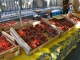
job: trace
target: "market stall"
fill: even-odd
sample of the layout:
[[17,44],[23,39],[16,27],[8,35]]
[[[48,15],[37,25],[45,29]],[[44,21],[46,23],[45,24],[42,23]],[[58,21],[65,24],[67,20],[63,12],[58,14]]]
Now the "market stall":
[[[17,56],[16,56],[16,52],[14,56],[15,56],[17,57],[15,57],[11,60],[24,60],[22,59],[27,60],[25,59],[30,60],[63,60],[72,50],[72,49],[76,48],[77,44],[78,41],[79,43],[80,37],[80,22],[79,24],[80,18],[79,19],[77,15],[77,17],[73,14],[69,15],[63,16],[62,17],[58,16],[56,16],[60,18],[56,18],[59,19],[55,21],[55,19],[53,19],[57,17],[54,17],[53,16],[52,20],[47,19],[49,20],[46,20],[42,19],[42,20],[37,23],[39,24],[35,23],[38,25],[32,24],[34,25],[30,24],[31,23],[33,22],[28,23],[28,21],[27,20],[23,20],[23,25],[24,26],[20,27],[20,23],[18,21],[17,23],[13,21],[9,22],[4,23],[6,24],[5,26],[2,24],[1,23],[2,28],[1,26],[1,31],[3,30],[9,34],[10,34],[12,35],[17,42],[21,47],[21,54]],[[77,23],[73,23],[72,20],[71,21],[67,19],[70,19],[70,17],[74,17],[73,16],[76,18],[78,18],[77,21],[78,19]],[[3,34],[6,38],[10,37],[5,33],[5,35],[3,32]],[[9,28],[5,30],[5,28],[8,24]],[[15,24],[19,23],[18,26]],[[27,38],[25,40],[25,37],[29,37]],[[37,39],[32,39],[32,38],[36,38]],[[54,23],[56,24],[53,25],[53,23]],[[74,19],[73,19],[74,21],[76,20]],[[52,23],[51,21],[52,21],[54,22]],[[70,25],[68,24],[69,22],[70,24]],[[25,33],[22,32],[24,31]],[[14,42],[16,45],[15,41]],[[9,31],[7,31],[8,29]],[[8,32],[10,31],[10,33]],[[25,34],[26,32],[26,36]],[[0,56],[2,56],[1,54]],[[9,29],[10,27],[10,30]]]
[[12,59],[13,60],[23,60],[21,59],[27,60],[25,59],[32,60],[54,60],[52,59],[57,60],[63,60],[72,50],[72,49],[76,48],[77,44],[78,41],[79,43],[80,37],[80,31],[79,27],[76,27],[79,25],[75,25],[74,27],[64,34],[55,39],[51,42],[46,45],[35,52],[33,54],[29,55],[26,54],[22,48],[21,50],[22,54]]
[[45,60],[49,59],[47,60],[52,59],[56,59],[54,60],[62,59],[68,55],[72,49],[76,47],[77,46],[77,42],[80,40],[79,37],[80,33],[79,35],[80,31],[80,30],[74,27],[72,30],[60,37],[56,39],[42,48],[37,51],[31,55],[28,56],[22,49],[22,54],[12,59],[13,60],[18,60],[16,59],[23,60],[21,59],[27,60],[25,59],[32,60]]

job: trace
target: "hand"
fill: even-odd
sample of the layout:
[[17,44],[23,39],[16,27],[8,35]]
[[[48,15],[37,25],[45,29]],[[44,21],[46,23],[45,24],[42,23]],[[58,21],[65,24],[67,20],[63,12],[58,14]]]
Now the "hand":
[[63,6],[63,7],[71,5],[73,3],[69,3],[64,5]]

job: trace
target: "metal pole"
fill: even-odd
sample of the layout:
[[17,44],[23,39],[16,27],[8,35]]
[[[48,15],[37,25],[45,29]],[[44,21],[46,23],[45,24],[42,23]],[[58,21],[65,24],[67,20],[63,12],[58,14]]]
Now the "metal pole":
[[20,23],[22,27],[22,22],[21,11],[21,0],[18,0],[19,4],[19,11]]

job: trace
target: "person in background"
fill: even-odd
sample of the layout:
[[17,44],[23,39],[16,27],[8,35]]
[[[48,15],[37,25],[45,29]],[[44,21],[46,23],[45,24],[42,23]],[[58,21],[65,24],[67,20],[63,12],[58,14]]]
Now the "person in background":
[[63,0],[63,7],[62,5],[63,14],[67,14],[69,9],[69,5],[73,4],[68,2],[70,1],[68,0]]
[[73,0],[72,4],[73,10],[74,11],[76,11],[77,13],[79,6],[79,0]]

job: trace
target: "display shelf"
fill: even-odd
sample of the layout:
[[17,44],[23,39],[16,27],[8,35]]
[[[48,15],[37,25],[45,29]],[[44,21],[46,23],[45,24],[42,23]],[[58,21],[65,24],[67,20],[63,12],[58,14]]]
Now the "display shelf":
[[[67,33],[62,36],[59,37],[59,38],[57,38],[53,41],[52,42],[41,48],[42,48],[37,51],[36,52],[29,56],[22,50],[22,54],[17,57],[14,58],[12,60],[21,60],[24,59],[24,60],[28,59],[29,60],[33,59],[33,60],[42,60],[42,59],[45,59],[46,56],[48,56],[48,58],[47,58],[48,60],[51,59],[51,58],[54,59],[54,56],[53,56],[54,53],[50,52],[50,49],[48,49],[62,41],[65,40],[66,38],[70,36],[70,37],[73,37],[73,35],[70,35],[73,34],[75,32],[77,33],[74,35],[75,39],[77,38],[75,36],[78,36],[79,30],[75,26],[73,30],[69,31]],[[65,58],[75,46],[75,45],[74,46],[72,46],[72,48],[69,49],[69,51],[66,53]],[[60,47],[65,48],[65,46],[60,46]],[[55,60],[57,60],[58,56],[57,57]],[[72,41],[73,39],[70,39]],[[79,40],[76,40],[76,42]],[[77,43],[75,43],[76,45]],[[49,54],[50,56],[48,56]],[[54,50],[53,50],[55,52]],[[43,56],[41,57],[41,56]],[[64,57],[62,59],[63,59]],[[46,55],[45,54],[46,54]],[[44,56],[45,55],[45,56]]]
[[[80,39],[79,37],[80,35],[80,29],[75,26],[73,26],[71,30],[70,30],[64,34],[60,36],[55,39],[50,43],[49,43],[38,50],[32,54],[31,55],[27,55],[21,47],[21,50],[22,54],[12,59],[13,60],[24,60],[22,59],[27,60],[25,59],[32,60],[38,60],[49,59],[47,60],[52,59],[58,60],[58,58],[61,60],[62,59],[63,60],[70,52],[71,50],[72,52],[72,48],[73,50],[76,46],[78,41],[79,43]],[[54,49],[52,49],[53,51],[52,53],[50,49],[51,48],[55,48],[54,47],[55,45],[60,46],[56,48],[56,52]],[[57,44],[62,41],[64,41],[66,42],[62,45]],[[65,54],[64,56],[64,52],[67,52]],[[69,48],[69,46],[70,46],[70,47]],[[68,47],[68,48],[67,49],[67,47]],[[68,51],[66,51],[66,50],[67,50]],[[47,58],[46,59],[46,57],[47,57]]]

